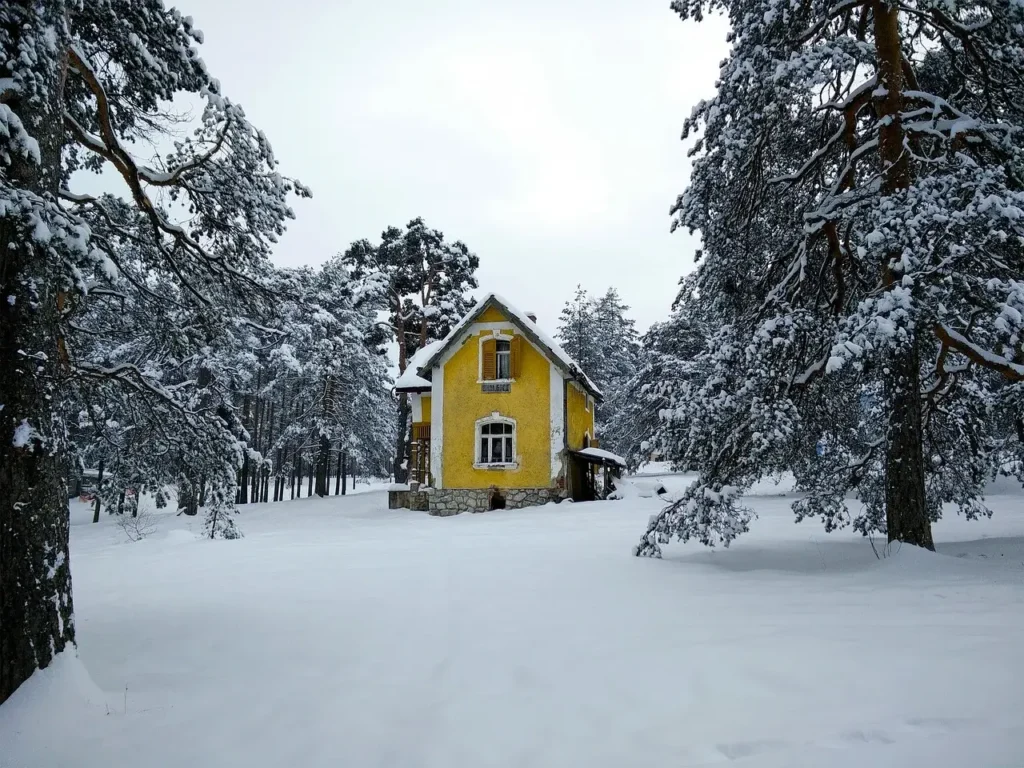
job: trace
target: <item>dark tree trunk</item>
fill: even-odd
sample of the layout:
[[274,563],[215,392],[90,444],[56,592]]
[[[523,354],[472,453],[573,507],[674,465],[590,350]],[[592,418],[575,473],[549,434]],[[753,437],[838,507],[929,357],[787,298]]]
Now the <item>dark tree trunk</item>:
[[922,418],[920,400],[920,365],[916,342],[912,341],[907,348],[896,351],[889,359],[885,390],[888,412],[888,422],[886,434],[885,477],[885,499],[888,542],[903,542],[934,550],[930,519],[927,511],[922,436]]
[[269,404],[265,404],[264,408],[263,427],[263,445],[265,449],[260,451],[264,458],[261,464],[257,488],[256,500],[266,503],[267,499],[266,487],[269,479],[269,468],[267,464],[271,450],[273,429],[274,410],[274,404],[272,400]]
[[341,476],[342,472],[342,467],[344,459],[344,449],[339,446],[337,468],[335,478],[335,496],[339,495],[340,491]]
[[297,450],[293,455],[293,463],[289,474],[290,488],[290,499],[295,499],[296,495],[296,485],[297,467],[299,459]]
[[[200,479],[199,490],[199,495],[198,506],[203,508],[206,504],[207,485],[205,477]],[[198,507],[197,510],[198,513]]]
[[[56,260],[31,237],[36,205],[26,200],[24,209],[14,206],[0,214],[0,322],[0,506],[0,705],[37,669],[47,667],[57,653],[75,640],[68,544],[69,529],[65,438],[54,417],[54,407],[61,402],[68,361],[61,334],[60,315],[64,300]],[[64,55],[56,55],[32,64],[34,75],[24,91],[35,94],[25,99],[15,90],[5,105],[19,115],[28,133],[39,142],[39,163],[11,152],[3,183],[46,199],[50,205],[57,206],[63,133]],[[55,32],[54,47],[60,52],[67,44],[63,3],[56,0],[22,0],[9,4],[13,12],[26,15],[26,24],[10,24],[3,32],[13,38],[7,50],[17,50],[22,36],[36,40]]]
[[[251,443],[246,445],[246,451],[244,455],[241,471],[238,477],[238,485],[236,493],[236,503],[243,504],[248,502],[248,492],[250,465],[249,448],[251,448]],[[250,414],[250,396],[243,396],[242,419],[242,424],[247,426]],[[250,442],[252,437],[250,433]]]
[[95,498],[94,501],[94,508],[93,523],[98,523],[99,521],[101,508],[101,493],[104,471],[104,459],[101,457],[98,467],[98,473]]
[[275,470],[275,484],[274,501],[276,502],[283,499],[284,479],[282,475],[283,463],[283,452],[282,448],[277,448],[277,460]]
[[329,438],[325,435],[321,433],[316,467],[316,495],[322,498],[329,495],[329,482],[330,454],[331,444]]
[[308,466],[308,478],[307,497],[311,497],[313,495],[315,472],[315,464],[312,462],[307,462]]
[[303,463],[302,456],[296,448],[296,453],[294,473],[293,484],[293,498],[301,498],[301,489],[303,474]]
[[342,451],[341,466],[341,494],[346,496],[347,490],[347,457],[344,451]]
[[123,515],[124,510],[124,506],[126,494],[126,489],[121,491],[119,497],[118,501],[117,510],[116,509],[118,515]]
[[[923,450],[923,434],[920,395],[920,365],[917,339],[912,336],[907,343],[895,349],[889,359],[884,382],[888,415],[885,446],[885,499],[888,540],[908,543],[934,550],[930,521],[927,510]],[[883,193],[887,195],[898,193],[910,186],[912,173],[904,146],[905,137],[900,118],[903,107],[904,80],[898,9],[883,0],[874,0],[873,14],[879,87],[875,107],[880,117],[885,118],[879,130],[879,153],[883,171]],[[899,253],[888,254],[882,281],[887,287],[895,285],[899,278],[892,266],[900,257]]]
[[408,444],[409,418],[411,409],[406,393],[400,393],[399,398],[399,403],[397,417],[398,424],[393,471],[395,483],[405,483],[408,476],[408,469],[406,463],[406,456]]

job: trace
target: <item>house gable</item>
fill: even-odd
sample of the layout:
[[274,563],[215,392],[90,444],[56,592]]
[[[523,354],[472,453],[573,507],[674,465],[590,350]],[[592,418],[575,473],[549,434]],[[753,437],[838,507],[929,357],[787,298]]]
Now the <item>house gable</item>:
[[569,357],[554,340],[541,331],[537,325],[496,294],[491,293],[479,302],[452,330],[445,339],[432,345],[429,355],[417,360],[420,375],[427,375],[439,365],[444,365],[469,338],[471,328],[476,325],[482,325],[491,329],[514,328],[520,333],[553,364],[561,369],[566,378],[576,380],[584,390],[597,400],[602,398],[601,392],[574,360]]
[[480,315],[476,322],[508,322],[510,318],[497,307],[493,305],[488,305]]

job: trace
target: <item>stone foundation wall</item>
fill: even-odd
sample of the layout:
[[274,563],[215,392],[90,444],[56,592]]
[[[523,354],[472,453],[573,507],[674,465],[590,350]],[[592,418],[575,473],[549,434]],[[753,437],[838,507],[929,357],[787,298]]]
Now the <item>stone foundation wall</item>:
[[428,495],[428,491],[394,490],[388,491],[389,503],[389,509],[405,508],[417,511],[429,511]]
[[435,516],[448,516],[466,512],[482,512],[490,510],[492,506],[492,495],[499,494],[504,500],[504,508],[511,509],[542,505],[552,501],[559,502],[566,498],[563,489],[552,488],[500,489],[496,488],[480,489],[430,489],[421,490],[390,490],[388,496],[390,509],[405,508],[417,511],[426,511]]
[[558,488],[490,489],[432,489],[429,493],[429,514],[437,516],[446,516],[458,514],[462,512],[479,512],[488,511],[492,505],[492,495],[498,493],[504,498],[506,508],[512,509],[545,504],[551,501],[561,501],[564,496]]

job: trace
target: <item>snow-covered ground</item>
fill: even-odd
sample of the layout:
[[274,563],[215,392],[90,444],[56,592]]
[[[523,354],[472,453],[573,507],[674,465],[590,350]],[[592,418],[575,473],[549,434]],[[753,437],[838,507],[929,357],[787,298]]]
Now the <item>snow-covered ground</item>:
[[764,485],[753,502],[761,518],[729,551],[671,544],[662,562],[629,556],[659,499],[644,498],[435,518],[404,510],[388,511],[384,492],[245,507],[238,519],[245,539],[213,542],[195,538],[201,521],[161,514],[154,535],[132,544],[108,517],[92,526],[86,506],[75,504],[71,545],[80,655],[65,654],[0,708],[0,766],[89,768],[211,766],[438,766],[737,766],[808,768],[1024,766],[1024,497],[1008,491],[989,499],[998,514],[990,521],[946,520],[937,526],[938,556],[906,549],[880,562],[866,541],[850,533],[826,536],[816,524],[794,525],[783,486]]

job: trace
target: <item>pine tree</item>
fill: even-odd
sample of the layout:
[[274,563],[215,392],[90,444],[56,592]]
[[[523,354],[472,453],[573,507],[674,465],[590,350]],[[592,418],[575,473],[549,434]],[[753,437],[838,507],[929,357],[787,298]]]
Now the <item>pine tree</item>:
[[628,384],[637,373],[641,351],[634,320],[627,316],[629,307],[622,302],[615,287],[610,287],[605,294],[594,302],[593,312],[598,353],[600,361],[598,385],[604,394],[604,399],[598,404],[596,414],[602,446],[617,453],[626,453],[629,440],[625,423],[615,417],[628,406]]
[[[461,241],[448,242],[441,231],[428,228],[421,217],[409,222],[404,231],[394,226],[385,230],[377,246],[365,240],[354,242],[340,258],[352,277],[376,288],[387,309],[390,329],[398,348],[398,373],[403,373],[416,350],[430,342],[444,337],[472,305],[467,291],[479,287],[475,275],[480,259]],[[396,481],[403,482],[407,474],[405,463],[408,439],[410,406],[404,392],[398,399],[396,442],[392,470]]]
[[[269,251],[292,214],[286,201],[290,193],[308,194],[304,188],[281,176],[266,137],[250,125],[241,109],[223,96],[196,52],[202,36],[190,19],[154,0],[101,0],[83,4],[60,0],[17,0],[0,5],[0,126],[0,339],[0,554],[0,702],[74,640],[68,546],[68,507],[63,475],[69,461],[64,418],[75,389],[88,383],[127,394],[121,404],[93,403],[85,409],[153,409],[153,425],[160,410],[205,435],[231,433],[231,414],[217,398],[192,397],[201,387],[179,387],[164,374],[199,375],[207,368],[205,356],[181,361],[169,353],[154,360],[141,344],[137,356],[87,340],[96,330],[88,324],[102,320],[97,304],[121,305],[143,317],[144,304],[167,327],[184,322],[179,334],[205,338],[214,348],[224,329],[243,327],[248,306],[270,298],[266,283]],[[174,141],[169,151],[145,163],[132,152],[143,138],[170,143],[166,128],[181,128],[161,107],[182,91],[205,101],[201,122],[191,137]],[[129,193],[123,198],[85,196],[67,188],[74,171],[116,171]],[[232,483],[234,452],[220,457],[221,480]],[[188,219],[178,223],[171,211],[188,211]],[[211,372],[207,387],[219,384]]]
[[595,299],[582,286],[578,286],[573,298],[566,302],[560,315],[557,338],[562,347],[577,362],[603,393],[603,400],[597,405],[596,418],[603,446],[614,451],[622,451],[626,441],[625,424],[615,417],[625,407],[625,387],[636,373],[640,355],[639,341],[634,321],[625,314],[630,309],[621,300],[616,289],[612,287],[600,298]]
[[560,314],[556,337],[560,345],[580,366],[595,383],[601,388],[604,377],[604,362],[594,300],[587,290],[578,285],[572,298],[566,302]]
[[625,457],[629,466],[635,468],[648,461],[671,460],[678,471],[693,469],[680,449],[685,446],[685,425],[676,420],[662,418],[671,403],[689,387],[700,384],[702,372],[700,361],[710,335],[708,323],[693,292],[692,278],[685,278],[668,320],[653,325],[641,339],[634,372],[618,386],[615,405],[611,410],[608,432],[614,435],[616,452]]
[[[808,494],[794,505],[798,517],[819,516],[829,530],[852,523],[865,534],[881,530],[891,540],[933,548],[930,524],[948,501],[969,517],[987,513],[980,497],[998,452],[986,446],[985,412],[1019,406],[1024,367],[1021,345],[1024,303],[1024,190],[1020,179],[1021,129],[1024,119],[1024,48],[1020,47],[1024,8],[993,0],[956,4],[848,0],[793,3],[776,0],[677,0],[672,7],[686,20],[720,9],[730,17],[732,50],[723,64],[716,97],[697,106],[683,133],[699,130],[691,186],[675,205],[676,225],[701,231],[704,247],[694,285],[716,327],[701,361],[708,374],[672,399],[668,411],[686,434],[677,450],[700,469],[700,480],[652,522],[637,552],[654,556],[671,536],[726,544],[747,529],[752,512],[738,500],[743,489],[763,475],[791,468]],[[846,493],[855,492],[864,509],[852,520]]]

